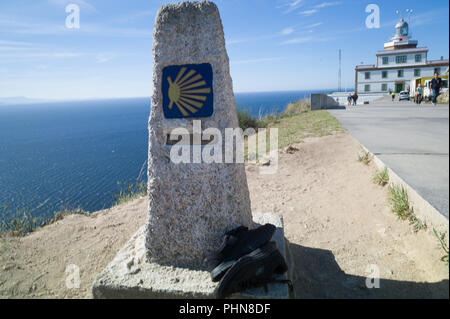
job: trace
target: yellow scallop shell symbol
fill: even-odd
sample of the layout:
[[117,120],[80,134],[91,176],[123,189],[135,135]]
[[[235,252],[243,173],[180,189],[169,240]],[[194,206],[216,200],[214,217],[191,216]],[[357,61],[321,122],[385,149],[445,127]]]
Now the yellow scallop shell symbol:
[[211,88],[207,87],[205,82],[202,78],[202,74],[196,74],[196,71],[191,69],[186,74],[187,68],[183,66],[173,82],[169,75],[166,80],[169,82],[169,90],[168,94],[170,101],[168,108],[172,109],[174,103],[184,116],[188,116],[190,111],[193,114],[203,107],[203,105],[207,98],[207,94],[211,93]]

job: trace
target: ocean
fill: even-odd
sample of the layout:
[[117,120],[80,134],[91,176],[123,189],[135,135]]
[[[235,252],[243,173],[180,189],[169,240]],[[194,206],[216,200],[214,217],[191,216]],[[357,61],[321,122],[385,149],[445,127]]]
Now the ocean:
[[[114,195],[118,193],[122,186],[117,183],[133,183],[143,168],[143,178],[145,182],[148,144],[147,124],[150,110],[150,98],[100,100],[19,105],[0,105],[0,208],[7,204],[10,214],[16,210],[26,210],[34,217],[49,217],[61,209],[81,208],[90,212],[111,207],[116,201]],[[281,112],[288,103],[311,96],[312,91],[293,91],[289,92],[235,93],[237,109],[244,110],[255,117]]]

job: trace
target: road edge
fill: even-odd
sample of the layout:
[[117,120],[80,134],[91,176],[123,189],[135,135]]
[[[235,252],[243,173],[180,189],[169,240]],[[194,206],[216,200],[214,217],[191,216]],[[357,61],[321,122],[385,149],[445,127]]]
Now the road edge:
[[409,201],[414,210],[415,215],[421,220],[426,223],[428,230],[436,229],[440,233],[445,233],[445,237],[447,245],[449,244],[449,221],[433,206],[426,200],[413,188],[407,183],[377,156],[368,149],[347,131],[348,134],[360,145],[362,149],[370,155],[376,167],[380,170],[383,170],[386,166],[389,176],[389,185],[403,186],[408,194]]

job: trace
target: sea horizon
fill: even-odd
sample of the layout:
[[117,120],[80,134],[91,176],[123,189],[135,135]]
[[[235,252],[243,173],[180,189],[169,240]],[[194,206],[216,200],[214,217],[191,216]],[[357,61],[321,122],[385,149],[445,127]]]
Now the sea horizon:
[[[26,104],[0,105],[0,208],[7,204],[11,215],[16,210],[28,211],[34,217],[49,217],[59,210],[81,208],[86,211],[92,212],[111,207],[115,202],[114,195],[119,193],[121,187],[117,182],[134,183],[147,159],[148,145],[148,120],[150,109],[150,97],[120,98],[70,101],[46,103]],[[308,97],[311,93],[328,92],[332,90],[318,91],[286,91],[235,93],[237,109],[245,111],[255,117],[283,112],[288,103]],[[146,173],[141,180],[146,182]]]
[[[74,98],[63,98],[59,99],[43,98],[36,98],[24,96],[0,96],[0,106],[26,105],[33,104],[33,105],[40,104],[57,103],[90,101],[109,100],[141,99],[151,99],[151,95],[149,96],[130,96],[108,97],[96,97]],[[307,89],[303,90],[285,90],[263,91],[238,91],[234,92],[235,95],[244,94],[264,94],[279,93],[300,92],[325,93],[329,94],[338,91],[338,89]],[[9,103],[4,101],[16,99],[20,99],[27,102],[24,103],[18,102]],[[348,92],[354,89],[347,89],[343,88],[340,92]]]

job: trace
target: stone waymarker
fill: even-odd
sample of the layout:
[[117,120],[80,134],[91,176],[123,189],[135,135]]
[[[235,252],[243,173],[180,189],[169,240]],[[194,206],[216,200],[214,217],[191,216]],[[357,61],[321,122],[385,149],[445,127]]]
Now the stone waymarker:
[[[239,225],[251,226],[252,221],[250,203],[244,164],[230,163],[173,163],[170,159],[171,146],[167,144],[169,134],[173,128],[184,128],[192,133],[194,120],[201,120],[201,129],[216,128],[220,130],[223,139],[222,148],[225,155],[225,128],[238,128],[236,109],[223,30],[218,10],[215,4],[206,1],[193,3],[189,2],[164,6],[159,11],[156,18],[153,47],[154,64],[152,104],[149,125],[149,169],[148,173],[149,187],[149,216],[146,233],[146,244],[151,260],[163,264],[185,266],[201,266],[205,256],[220,245],[221,234]],[[194,144],[193,148],[203,146]]]
[[[225,232],[240,225],[253,226],[248,187],[243,163],[207,163],[202,160],[191,163],[174,163],[170,157],[174,146],[167,137],[173,129],[184,128],[189,136],[188,141],[195,141],[188,148],[201,151],[204,146],[195,136],[195,121],[201,120],[201,129],[217,128],[221,134],[223,154],[225,154],[225,128],[238,128],[237,116],[222,25],[216,5],[208,1],[198,2],[187,2],[163,6],[157,14],[154,32],[153,53],[154,58],[152,103],[149,124],[149,168],[148,173],[149,215],[147,224],[139,230],[98,277],[93,286],[93,295],[97,298],[143,297],[148,298],[173,298],[212,297],[216,284],[211,281],[209,272],[205,270],[205,258],[220,246],[222,237]],[[285,254],[281,219],[275,215],[255,215],[255,222],[262,224],[270,222],[278,226],[276,236],[280,251]],[[275,285],[273,297],[287,297],[287,287]],[[265,293],[257,290],[249,293],[261,297]]]

